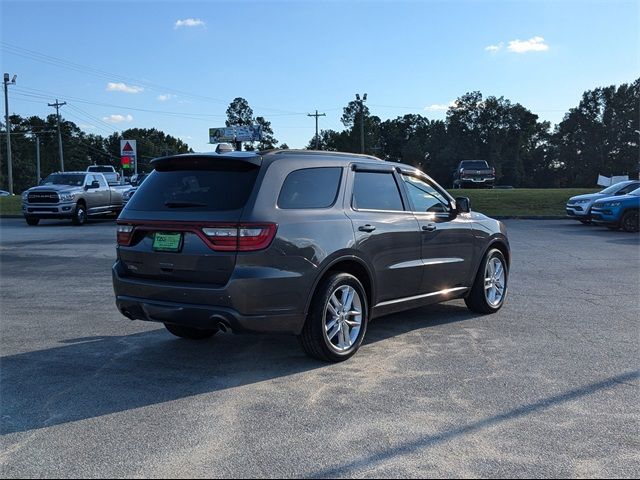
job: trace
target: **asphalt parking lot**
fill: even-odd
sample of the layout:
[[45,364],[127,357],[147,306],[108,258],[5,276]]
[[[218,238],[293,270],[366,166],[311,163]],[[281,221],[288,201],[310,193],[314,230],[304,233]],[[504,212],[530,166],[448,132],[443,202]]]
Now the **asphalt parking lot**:
[[115,250],[114,221],[99,221],[75,228],[64,222],[47,222],[28,228],[21,219],[0,219],[1,340],[0,387],[2,450],[0,457],[3,477],[392,477],[640,477],[639,346],[640,236],[564,221],[507,221],[513,253],[509,298],[503,310],[494,316],[476,316],[457,301],[378,319],[371,325],[362,350],[348,362],[332,366],[307,359],[293,337],[219,335],[200,344],[173,338],[162,326],[128,321],[115,310],[110,274]]

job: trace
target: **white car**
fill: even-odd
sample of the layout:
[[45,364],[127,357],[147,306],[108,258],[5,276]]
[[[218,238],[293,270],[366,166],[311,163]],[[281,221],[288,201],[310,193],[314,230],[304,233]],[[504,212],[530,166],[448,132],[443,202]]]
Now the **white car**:
[[0,190],[0,197],[9,196],[10,196],[10,193],[6,191],[2,190]]

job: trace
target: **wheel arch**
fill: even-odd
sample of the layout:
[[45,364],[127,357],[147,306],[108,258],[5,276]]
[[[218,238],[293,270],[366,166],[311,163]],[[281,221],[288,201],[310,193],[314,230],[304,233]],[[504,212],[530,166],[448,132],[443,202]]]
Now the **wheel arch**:
[[362,284],[366,294],[370,309],[373,304],[375,304],[374,298],[376,293],[374,276],[366,261],[356,255],[343,255],[331,260],[324,265],[316,277],[309,292],[304,311],[305,315],[308,313],[310,306],[319,284],[326,278],[333,273],[338,272],[348,273],[356,277]]

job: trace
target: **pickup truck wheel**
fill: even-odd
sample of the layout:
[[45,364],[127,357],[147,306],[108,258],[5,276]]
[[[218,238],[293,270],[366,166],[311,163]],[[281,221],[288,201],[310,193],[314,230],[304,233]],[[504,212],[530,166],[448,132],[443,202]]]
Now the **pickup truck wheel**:
[[35,226],[38,225],[40,219],[36,217],[25,217],[26,223],[31,226]]
[[623,216],[621,222],[621,226],[623,230],[630,233],[634,233],[639,231],[639,211],[627,211]]
[[209,338],[216,334],[219,331],[216,329],[198,329],[190,327],[170,324],[165,323],[164,325],[167,330],[174,335],[178,337],[193,340],[201,340]]
[[491,314],[497,312],[502,306],[507,295],[508,269],[507,263],[501,251],[497,249],[490,249],[485,256],[481,264],[473,284],[471,291],[465,301],[468,308],[473,311],[478,313]]
[[86,206],[82,203],[77,203],[72,219],[73,225],[80,226],[86,223]]
[[319,286],[314,295],[304,327],[299,339],[305,352],[310,356],[323,361],[338,362],[344,361],[354,355],[361,346],[368,324],[368,303],[365,291],[361,283],[355,276],[345,273],[335,273],[324,280]]

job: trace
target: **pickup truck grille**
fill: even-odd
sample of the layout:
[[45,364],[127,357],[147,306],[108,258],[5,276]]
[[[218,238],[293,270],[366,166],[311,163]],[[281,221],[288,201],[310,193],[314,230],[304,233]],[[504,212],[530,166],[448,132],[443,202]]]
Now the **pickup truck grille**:
[[55,192],[32,192],[28,194],[28,203],[45,203],[43,204],[59,203],[59,195]]

